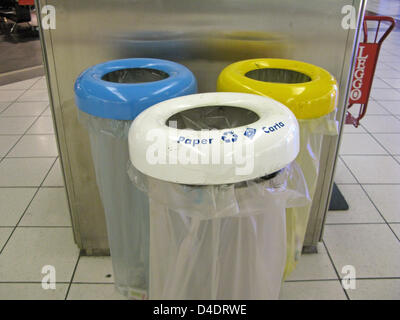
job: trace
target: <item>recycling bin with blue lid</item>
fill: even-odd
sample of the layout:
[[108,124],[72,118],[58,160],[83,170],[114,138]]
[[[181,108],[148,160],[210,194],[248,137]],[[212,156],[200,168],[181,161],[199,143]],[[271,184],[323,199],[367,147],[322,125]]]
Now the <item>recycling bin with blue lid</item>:
[[149,227],[148,200],[147,195],[132,184],[127,174],[127,166],[129,159],[128,140],[128,132],[132,122],[142,111],[153,105],[168,99],[195,93],[197,89],[196,79],[190,70],[178,63],[157,59],[136,58],[109,61],[91,67],[78,76],[74,86],[76,103],[80,122],[85,125],[89,134],[91,151],[96,175],[96,179],[105,212],[109,244],[112,260],[116,288],[124,295],[134,299],[143,299],[147,297],[148,284],[149,236]]

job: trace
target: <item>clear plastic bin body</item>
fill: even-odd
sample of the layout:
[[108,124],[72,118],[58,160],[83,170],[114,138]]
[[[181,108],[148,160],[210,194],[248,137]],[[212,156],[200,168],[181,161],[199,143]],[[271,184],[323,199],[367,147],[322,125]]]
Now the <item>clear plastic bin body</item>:
[[[313,199],[316,189],[319,172],[320,160],[323,139],[325,135],[338,135],[338,124],[335,118],[335,111],[325,116],[315,119],[299,120],[300,134],[300,151],[296,159],[303,172],[308,188],[310,199]],[[287,260],[285,272],[285,278],[294,270],[301,255],[311,209],[312,201],[305,206],[288,209],[286,214],[287,226]]]
[[[295,163],[281,170],[275,177],[266,180],[258,179],[235,184],[210,186],[191,186],[171,183],[148,177],[133,178],[142,189],[148,191],[150,207],[150,280],[149,295],[150,299],[278,299],[286,260],[286,208],[301,206],[308,202],[308,195],[303,174]],[[131,168],[136,175],[142,175]],[[145,183],[136,181],[144,179]]]
[[79,110],[79,121],[84,124],[88,131],[90,139],[92,156],[96,175],[96,180],[104,208],[106,219],[108,237],[113,266],[115,286],[124,295],[134,299],[146,299],[148,286],[149,255],[149,207],[147,195],[132,184],[126,171],[129,158],[128,141],[128,131],[132,121],[125,121],[99,118],[87,114]]

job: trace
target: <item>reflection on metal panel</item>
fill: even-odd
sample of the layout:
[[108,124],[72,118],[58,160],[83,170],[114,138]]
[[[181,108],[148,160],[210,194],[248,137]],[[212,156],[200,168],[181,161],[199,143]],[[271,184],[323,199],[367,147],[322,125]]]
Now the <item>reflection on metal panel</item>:
[[[321,66],[331,72],[341,85],[341,101],[339,117],[343,114],[343,102],[351,60],[354,31],[341,28],[341,7],[354,3],[349,0],[246,0],[71,0],[65,1],[39,0],[41,5],[49,4],[56,6],[56,30],[42,30],[42,39],[58,139],[63,165],[76,240],[81,248],[88,250],[107,249],[107,242],[103,211],[97,189],[86,131],[78,124],[73,96],[73,83],[80,72],[92,65],[111,59],[134,57],[152,57],[168,59],[182,63],[193,71],[198,80],[200,92],[215,91],[217,75],[227,65],[240,59],[267,57],[277,57],[301,60]],[[331,161],[330,174],[326,174],[321,184],[330,184],[334,161]],[[328,142],[335,147],[337,140]],[[361,1],[354,1],[358,9]]]

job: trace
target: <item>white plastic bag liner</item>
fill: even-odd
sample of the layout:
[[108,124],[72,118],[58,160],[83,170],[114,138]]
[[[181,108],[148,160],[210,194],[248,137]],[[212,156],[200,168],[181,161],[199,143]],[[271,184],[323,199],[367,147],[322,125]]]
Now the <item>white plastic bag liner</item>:
[[300,151],[296,159],[301,168],[305,178],[311,200],[306,206],[293,208],[287,210],[287,264],[285,272],[285,278],[294,270],[301,254],[311,208],[313,197],[315,193],[318,178],[322,143],[324,135],[338,135],[338,122],[335,120],[336,110],[327,115],[316,119],[303,120],[299,119],[300,133]]
[[134,299],[142,299],[147,296],[148,280],[148,232],[149,228],[148,203],[147,195],[132,184],[126,172],[126,168],[129,161],[128,140],[128,132],[132,121],[127,121],[99,118],[78,110],[79,121],[88,129],[91,145],[91,149],[96,175],[96,179],[106,216],[108,237],[112,260],[116,288],[124,295]]
[[285,208],[303,206],[309,201],[304,178],[298,166],[293,163],[280,171],[276,176],[266,180],[262,178],[234,184],[207,186],[190,186],[167,182],[144,176],[132,167],[129,174],[138,186],[147,190],[150,202],[150,281],[149,298],[154,299],[278,299],[286,258],[286,243]]

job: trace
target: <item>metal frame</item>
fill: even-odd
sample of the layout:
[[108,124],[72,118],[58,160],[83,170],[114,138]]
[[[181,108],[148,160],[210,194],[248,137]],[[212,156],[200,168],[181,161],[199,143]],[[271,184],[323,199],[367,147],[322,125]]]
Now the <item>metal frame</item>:
[[[341,77],[338,80],[340,88],[346,88],[345,92],[341,91],[338,105],[339,137],[325,137],[323,143],[320,162],[320,171],[318,183],[312,206],[306,235],[304,243],[303,252],[308,253],[317,253],[317,243],[322,241],[324,225],[329,206],[332,190],[337,158],[343,131],[343,127],[345,124],[346,108],[348,99],[348,92],[351,80],[354,60],[353,58],[356,54],[358,46],[357,46],[359,37],[361,34],[363,18],[366,7],[366,1],[362,0],[355,0],[352,5],[360,10],[357,13],[357,20],[356,29],[350,31],[348,37],[343,57],[343,61]],[[345,53],[349,51],[353,53],[350,55]]]
[[[243,22],[248,21],[249,25],[257,26],[266,24],[268,19],[259,17],[260,9],[270,8],[285,15],[280,17],[270,15],[269,27],[276,31],[286,30],[294,35],[303,31],[302,38],[310,43],[297,42],[296,52],[290,52],[281,58],[300,59],[336,70],[335,74],[338,80],[341,90],[338,109],[338,117],[341,133],[344,120],[348,85],[351,78],[352,65],[361,21],[365,8],[365,0],[319,1],[317,9],[313,0],[304,1],[300,4],[294,0],[269,0],[253,2],[256,7],[252,8],[245,3],[235,3],[236,7],[229,7],[230,11],[224,11],[225,2],[213,2],[207,0],[201,2],[209,20],[215,23],[216,28],[226,25],[231,30],[240,27],[235,19],[242,18],[241,25],[247,27]],[[86,42],[82,42],[82,37],[77,40],[72,37],[77,35],[76,30],[58,30],[54,32],[40,29],[42,48],[58,145],[66,186],[75,240],[78,246],[88,254],[107,254],[108,246],[104,214],[94,177],[91,157],[87,147],[89,143],[86,132],[77,123],[73,109],[72,88],[73,77],[77,75],[73,65],[69,69],[58,62],[71,58],[62,49],[70,50],[69,44],[77,58],[77,45],[87,46],[91,45],[89,35]],[[197,24],[191,24],[190,18],[196,19],[200,13],[191,11],[193,6],[199,6],[199,0],[176,0],[168,2],[168,7],[161,1],[146,1],[136,0],[131,2],[127,1],[119,1],[118,13],[121,21],[127,21],[132,30],[153,29],[152,18],[161,19],[158,28],[164,23],[170,27],[175,22],[174,29],[182,32],[182,27],[194,28]],[[322,150],[320,174],[305,241],[306,250],[315,252],[317,244],[321,239],[325,217],[329,203],[338,148],[340,143],[340,136],[335,138],[325,137]],[[76,20],[89,18],[87,24],[93,25],[94,21],[93,17],[98,13],[104,23],[116,28],[113,32],[117,33],[121,31],[121,23],[110,24],[108,17],[111,1],[80,0],[60,3],[63,12],[57,12],[58,15],[68,12],[72,15],[77,15]],[[350,4],[357,8],[357,29],[341,33],[340,38],[347,38],[341,59],[337,59],[335,46],[326,39],[313,39],[317,35],[328,35],[330,30],[322,22],[338,24],[330,27],[338,32],[340,25],[340,6]],[[186,65],[199,75],[200,91],[210,91],[207,83],[214,83],[219,71],[230,62],[223,61],[217,60],[210,61],[206,58],[195,63],[184,61]],[[97,55],[92,57],[80,56],[79,69],[106,59],[124,57],[132,52],[112,51],[122,43],[117,43],[115,48],[110,47],[110,43],[105,43],[104,52],[95,51]],[[41,5],[56,4],[55,0],[35,0],[39,14],[41,10]],[[173,16],[160,15],[157,10],[152,11],[151,3]],[[310,21],[314,16],[322,25],[323,31],[315,30],[316,23]],[[327,62],[328,58],[342,62],[341,71],[337,72],[339,67],[332,63]],[[142,10],[148,10],[157,16],[143,17]],[[135,13],[140,19],[140,24],[134,25],[132,17]],[[314,46],[318,50],[302,50],[306,44]],[[290,19],[290,23],[277,27],[282,19]],[[217,15],[218,11],[226,12],[226,16]],[[320,54],[322,45],[325,50],[324,57]],[[98,46],[99,42],[94,38],[93,46]],[[299,28],[294,28],[291,23],[300,24]],[[216,12],[206,5],[216,6]],[[180,21],[176,22],[173,17],[180,17]],[[41,25],[41,15],[38,14],[38,20]],[[91,4],[96,6],[93,12]],[[127,11],[132,8],[139,11]],[[327,12],[333,8],[335,12]]]

